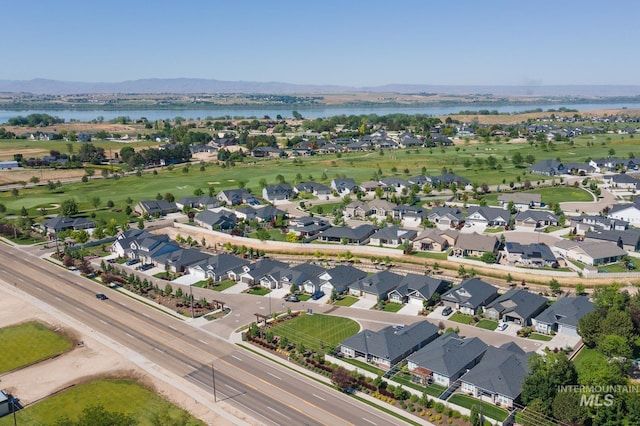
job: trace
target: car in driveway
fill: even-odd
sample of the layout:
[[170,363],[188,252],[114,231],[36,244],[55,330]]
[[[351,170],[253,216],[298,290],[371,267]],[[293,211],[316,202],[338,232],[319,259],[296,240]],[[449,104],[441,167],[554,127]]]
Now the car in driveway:
[[98,293],[94,296],[98,299],[103,300],[107,300],[108,298],[105,294],[101,293]]
[[442,311],[442,315],[447,316],[451,314],[452,312],[452,308],[450,306],[446,306]]
[[131,259],[126,262],[125,261],[125,265],[130,266],[134,265],[140,262],[140,260],[138,259]]
[[312,300],[317,300],[321,298],[325,295],[323,291],[319,290],[314,293],[313,294],[311,297]]
[[502,331],[506,330],[506,329],[508,326],[508,324],[504,322],[502,323],[500,323],[497,328],[498,331]]
[[151,263],[146,263],[148,264],[143,264],[138,268],[142,271],[145,271],[150,269],[154,267],[155,266]]
[[299,302],[299,300],[298,296],[294,295],[290,295],[285,298],[286,303],[287,302]]

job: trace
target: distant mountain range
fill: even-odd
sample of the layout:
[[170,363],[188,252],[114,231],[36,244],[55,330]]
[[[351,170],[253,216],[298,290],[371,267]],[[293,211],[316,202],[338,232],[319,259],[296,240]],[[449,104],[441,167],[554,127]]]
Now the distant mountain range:
[[363,92],[380,93],[431,93],[464,96],[478,94],[498,96],[521,96],[578,97],[583,98],[640,96],[640,85],[533,85],[513,86],[433,85],[411,84],[394,84],[372,87],[356,87],[329,85],[307,85],[276,82],[224,81],[210,79],[179,78],[169,79],[161,79],[151,78],[113,83],[97,83],[62,81],[44,79],[22,80],[0,80],[0,92],[11,93],[29,93],[42,95],[87,94],[153,94],[170,93],[174,94],[219,93],[258,94],[296,94],[359,93]]

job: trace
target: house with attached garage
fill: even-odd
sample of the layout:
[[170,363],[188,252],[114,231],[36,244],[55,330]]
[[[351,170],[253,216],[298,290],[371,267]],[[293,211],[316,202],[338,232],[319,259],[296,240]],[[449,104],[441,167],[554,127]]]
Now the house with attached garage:
[[354,193],[358,191],[358,185],[356,184],[354,179],[350,178],[336,178],[332,180],[330,185],[332,190],[334,190],[341,196]]
[[388,226],[381,229],[371,235],[369,244],[374,245],[392,247],[396,247],[406,242],[411,242],[417,234],[417,231],[408,229],[403,229],[396,226]]
[[80,217],[78,218],[72,218],[59,216],[42,221],[38,225],[46,235],[53,235],[59,232],[70,230],[91,230],[96,227],[96,222],[92,220]]
[[217,212],[210,210],[205,210],[198,213],[194,218],[194,222],[199,226],[207,229],[216,230],[222,230],[233,229],[236,225],[237,219],[235,214],[224,210]]
[[188,273],[202,280],[212,279],[215,282],[219,282],[224,280],[231,279],[231,273],[238,274],[242,272],[243,267],[251,263],[247,260],[239,257],[224,253],[210,256],[202,261],[188,266]]
[[567,173],[564,163],[560,161],[549,159],[551,160],[543,160],[529,166],[529,170],[533,173],[548,176],[552,176],[561,175]]
[[220,202],[215,198],[207,196],[203,196],[199,197],[186,197],[179,200],[176,203],[177,208],[182,212],[185,208],[200,209],[210,209],[215,208],[220,206]]
[[407,359],[407,365],[409,372],[425,386],[431,383],[435,383],[448,388],[454,382],[479,363],[488,347],[489,346],[477,337],[467,338],[462,338],[452,331],[440,336],[411,355]]
[[515,242],[506,242],[503,251],[504,257],[509,265],[512,265],[528,267],[552,267],[557,261],[555,256],[550,248],[543,244],[534,243],[532,244],[522,244]]
[[460,233],[450,254],[450,256],[459,257],[465,257],[469,256],[474,257],[482,257],[483,254],[489,252],[498,254],[497,253],[500,243],[497,237],[493,235],[487,235],[479,234],[475,233]]
[[399,205],[394,208],[392,213],[393,219],[401,221],[402,226],[411,227],[417,228],[422,225],[424,221],[427,217],[427,211],[422,207],[417,205],[413,206],[405,205]]
[[220,191],[216,197],[220,202],[224,202],[228,205],[239,205],[243,204],[258,205],[261,203],[247,190],[243,188],[241,189],[232,189]]
[[594,266],[605,265],[621,261],[623,257],[627,255],[627,252],[615,243],[607,241],[602,241],[594,240],[581,242],[568,240],[560,240],[553,245],[552,249],[556,255],[568,259],[577,261],[587,265]]
[[440,297],[444,305],[468,315],[474,315],[478,313],[479,308],[483,308],[497,298],[499,294],[496,288],[478,278],[471,278],[464,281],[446,292]]
[[342,244],[343,243],[355,245],[363,245],[368,243],[370,236],[378,230],[378,227],[368,224],[364,224],[354,228],[346,227],[333,227],[321,232],[318,239],[321,242]]
[[427,229],[417,234],[412,243],[413,250],[418,251],[433,251],[442,252],[455,245],[459,234],[458,230],[450,229],[442,230],[434,228],[430,229]]
[[514,208],[519,211],[523,211],[532,208],[541,207],[542,204],[541,199],[541,194],[519,192],[517,193],[501,193],[498,197],[498,201],[501,206],[506,209],[508,207],[509,203],[513,203]]
[[558,226],[558,217],[551,212],[542,210],[525,210],[517,213],[514,220],[516,228],[536,228],[534,229],[543,228],[549,226]]
[[165,216],[170,213],[174,213],[178,211],[176,203],[165,201],[167,200],[143,200],[136,204],[134,211],[137,215],[142,216],[146,214],[151,217],[160,216]]
[[199,263],[207,259],[211,255],[192,248],[182,249],[184,248],[178,248],[180,249],[170,251],[165,253],[154,253],[151,257],[151,262],[145,262],[148,263],[153,263],[163,266],[166,271],[171,271],[175,273],[181,273],[186,271],[189,266]]
[[364,298],[369,298],[375,301],[387,299],[389,292],[396,288],[401,280],[403,276],[384,270],[376,273],[370,276],[367,276],[349,285],[349,293],[352,295]]
[[460,210],[455,207],[448,207],[445,206],[441,207],[434,207],[427,215],[427,219],[432,223],[448,227],[456,227],[465,222],[464,216]]
[[508,342],[497,348],[489,345],[480,362],[460,379],[461,383],[461,391],[478,399],[511,409],[522,392],[522,384],[529,372],[528,361],[531,354],[525,352],[514,343]]
[[576,234],[584,235],[588,231],[610,230],[623,231],[629,229],[629,222],[618,219],[597,215],[590,215],[586,216],[581,216],[571,219],[570,227],[574,230]]
[[466,224],[482,226],[506,226],[510,224],[511,214],[507,210],[499,208],[489,207],[474,206],[469,208],[468,214],[465,219]]
[[288,266],[286,263],[270,259],[261,259],[256,262],[244,266],[242,271],[238,273],[231,273],[229,277],[239,282],[252,286],[260,284],[260,279],[272,271],[279,269],[287,268]]
[[608,241],[614,243],[624,250],[630,252],[634,252],[640,250],[640,230],[636,228],[633,228],[622,231],[616,230],[605,230],[587,231],[585,234],[585,241]]
[[639,188],[638,187],[639,180],[625,173],[620,174],[606,175],[602,178],[611,188],[631,190],[635,190]]
[[288,200],[292,197],[293,189],[290,184],[286,183],[280,183],[282,184],[269,185],[263,188],[262,194],[262,198],[270,202]]
[[384,189],[384,185],[378,181],[365,181],[360,184],[359,189],[366,195],[374,195],[377,188],[381,188]]
[[381,220],[385,220],[389,217],[392,217],[394,209],[397,207],[397,204],[385,200],[375,199],[366,203],[366,208],[369,215],[373,216],[377,219]]
[[331,195],[331,188],[325,185],[319,183],[313,182],[303,182],[294,186],[293,191],[298,194],[311,194],[319,198],[325,198]]
[[438,334],[438,327],[427,321],[422,321],[400,328],[388,326],[378,331],[364,330],[353,336],[346,339],[340,343],[340,353],[344,356],[354,358],[361,358],[366,362],[374,364],[383,369],[389,369],[423,346],[437,338]]
[[542,296],[522,289],[513,288],[508,291],[497,298],[487,305],[484,311],[484,315],[488,318],[498,321],[507,322],[513,322],[523,326],[527,326],[531,325],[531,320],[547,308],[548,304],[548,300]]
[[292,218],[289,222],[288,232],[292,232],[296,235],[302,238],[310,238],[314,237],[323,231],[331,227],[331,225],[325,220],[319,217],[315,217],[303,216],[305,217]]
[[344,213],[347,218],[364,218],[370,214],[368,203],[358,200],[354,200],[345,206]]
[[410,189],[411,184],[405,180],[398,178],[392,177],[384,178],[380,179],[380,183],[384,186],[385,190],[390,192],[401,193],[403,189]]
[[255,219],[261,222],[268,222],[279,217],[286,218],[288,217],[288,213],[286,211],[282,210],[270,205],[265,206],[261,207],[255,209]]
[[540,333],[549,334],[553,331],[559,334],[565,334],[571,336],[578,337],[578,323],[581,318],[595,309],[595,305],[585,296],[576,296],[572,297],[566,297],[560,298],[554,303],[532,320],[533,328]]
[[290,268],[292,273],[291,277],[286,284],[289,288],[293,283],[297,290],[313,294],[320,289],[320,285],[325,282],[325,280],[330,278],[327,272],[327,269],[321,266],[309,262],[305,262]]
[[414,274],[410,273],[403,277],[395,289],[389,292],[389,301],[394,303],[409,304],[420,306],[424,306],[424,302],[429,301],[436,293],[440,295],[447,291],[452,282],[438,278],[425,275]]
[[368,273],[349,265],[340,265],[328,270],[325,274],[319,277],[321,280],[318,287],[314,287],[314,291],[307,291],[311,293],[319,289],[323,291],[326,294],[331,294],[335,290],[336,294],[342,294],[348,291],[350,285],[355,282],[366,277]]

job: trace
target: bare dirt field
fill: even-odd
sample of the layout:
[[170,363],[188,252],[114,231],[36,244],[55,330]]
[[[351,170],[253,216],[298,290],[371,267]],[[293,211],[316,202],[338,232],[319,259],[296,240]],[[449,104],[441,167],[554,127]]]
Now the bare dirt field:
[[[54,311],[49,312],[38,308],[31,303],[32,299],[10,285],[0,283],[0,325],[5,326],[35,320],[64,329],[65,333],[74,336],[76,340],[84,342],[82,346],[78,346],[66,354],[5,375],[0,377],[0,387],[17,396],[23,405],[29,405],[54,393],[75,384],[86,382],[94,378],[115,377],[125,377],[133,379],[155,390],[158,394],[189,412],[209,425],[233,425],[231,421],[217,414],[190,396],[154,376],[149,374],[111,348],[94,339],[91,331],[77,329],[67,324],[65,319],[57,317]],[[223,408],[250,425],[250,420],[226,404]]]
[[13,170],[0,170],[0,185],[15,182],[29,182],[31,178],[35,176],[37,178],[42,182],[46,183],[48,181],[55,182],[59,180],[72,179],[80,179],[85,173],[85,169],[71,169],[67,170],[57,169],[17,169]]

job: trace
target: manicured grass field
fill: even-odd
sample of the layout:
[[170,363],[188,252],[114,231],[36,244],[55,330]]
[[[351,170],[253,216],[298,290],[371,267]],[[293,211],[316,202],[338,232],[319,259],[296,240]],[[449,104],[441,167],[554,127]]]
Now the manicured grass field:
[[[558,186],[552,187],[539,188],[527,191],[525,193],[540,194],[543,202],[548,208],[552,204],[569,201],[574,202],[593,201],[594,199],[591,193],[583,189],[571,187]],[[491,193],[482,197],[487,201],[487,204],[495,206],[499,204],[497,200],[500,194],[496,193]]]
[[0,329],[0,373],[3,373],[27,366],[42,360],[65,352],[69,350],[73,347],[73,342],[67,338],[60,335],[48,329],[45,325],[35,322],[31,322]]
[[584,347],[579,353],[573,360],[573,363],[575,367],[579,377],[590,371],[593,367],[593,366],[605,364],[607,360],[606,356],[599,352],[595,349]]
[[269,294],[271,291],[270,289],[263,287],[256,287],[258,288],[253,288],[246,291],[249,294],[255,295],[262,296]]
[[371,364],[366,363],[356,359],[345,357],[346,358],[342,358],[342,360],[359,368],[381,376],[385,374],[385,370],[380,369]]
[[[170,419],[175,419],[171,424],[178,424],[188,426],[194,426],[205,425],[199,420],[194,418],[187,412],[177,407],[136,383],[129,380],[96,380],[73,388],[51,397],[17,412],[16,419],[18,425],[53,425],[60,419],[65,417],[75,421],[84,408],[94,405],[102,405],[107,411],[116,411],[133,416],[138,420],[140,426],[152,426],[158,424],[165,424],[162,416],[168,415]],[[0,426],[8,426],[13,425],[13,419],[11,415],[0,418]]]
[[215,291],[223,291],[237,284],[237,282],[233,280],[227,280],[217,283],[215,283],[209,288]]
[[496,420],[503,421],[508,415],[507,411],[501,408],[496,406],[465,395],[459,394],[453,394],[447,401],[466,408],[471,409],[475,405],[482,407],[482,414]]
[[552,340],[552,336],[548,336],[543,334],[536,333],[532,333],[527,337],[532,340],[544,341],[548,341]]
[[393,313],[397,312],[402,309],[404,305],[400,303],[390,303],[392,302],[385,304],[383,307],[383,311],[388,312],[393,312]]
[[312,297],[310,296],[312,295],[303,293],[304,294],[298,294],[298,297],[299,301],[307,301]]
[[351,296],[345,296],[340,299],[335,301],[333,305],[340,306],[350,306],[358,301],[359,299],[355,297]]
[[495,321],[487,319],[481,319],[476,325],[476,327],[492,331],[496,329],[498,325],[499,324]]
[[459,312],[455,312],[448,318],[449,320],[465,324],[469,324],[473,322],[473,317],[466,315],[463,314]]
[[[330,347],[335,347],[342,341],[358,332],[360,328],[357,322],[347,318],[325,315],[314,314],[314,315],[303,314],[293,319],[277,325],[269,330],[275,335],[286,336],[290,342],[297,344],[302,343],[305,347],[324,352]],[[324,345],[324,349],[320,348]]]
[[429,395],[437,397],[447,389],[445,387],[434,383],[430,384],[425,387],[418,383],[412,381],[410,373],[401,371],[392,377],[393,380],[402,384],[407,387],[410,387],[421,392],[425,392]]
[[328,215],[332,215],[333,213],[334,208],[340,207],[343,203],[342,202],[321,204],[315,205],[313,201],[311,201],[312,206],[310,210],[315,214]]

